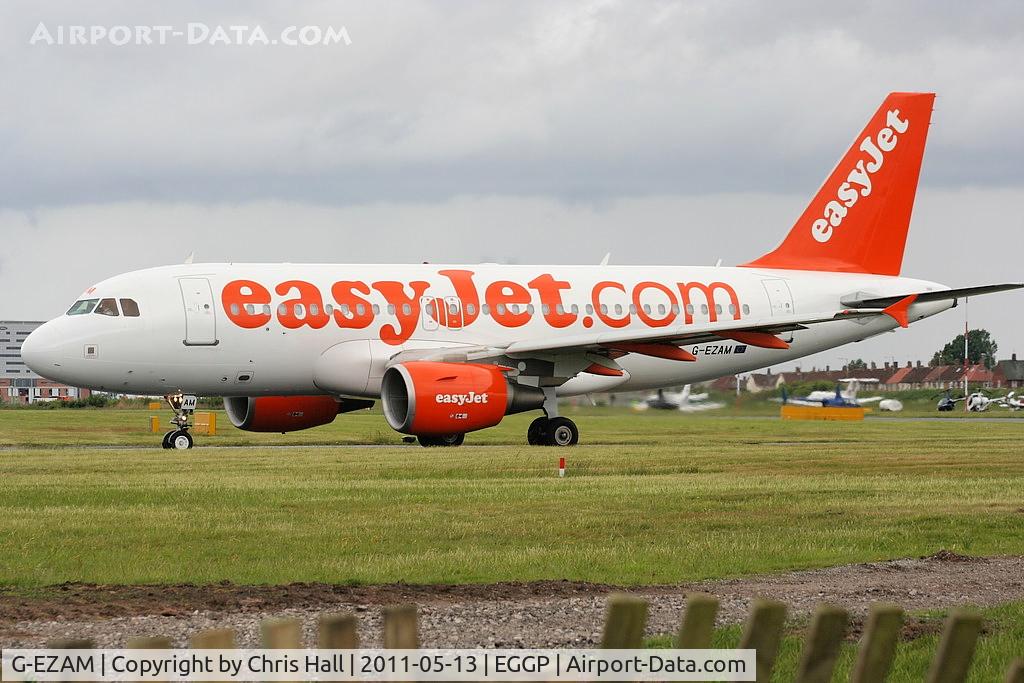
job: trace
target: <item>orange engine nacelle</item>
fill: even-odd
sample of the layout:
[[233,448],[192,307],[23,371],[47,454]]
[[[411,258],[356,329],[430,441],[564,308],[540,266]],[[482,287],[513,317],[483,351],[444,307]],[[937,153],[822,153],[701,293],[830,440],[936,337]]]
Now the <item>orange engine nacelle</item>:
[[385,416],[390,426],[397,431],[409,434],[432,436],[471,432],[498,424],[505,415],[541,407],[544,402],[544,394],[539,388],[510,383],[498,367],[491,365],[420,361],[412,361],[395,365],[387,369],[382,379],[381,398]]
[[256,432],[287,432],[305,429],[331,423],[342,410],[343,404],[331,396],[266,396],[264,397],[225,397],[224,403],[227,414],[233,425],[240,429]]

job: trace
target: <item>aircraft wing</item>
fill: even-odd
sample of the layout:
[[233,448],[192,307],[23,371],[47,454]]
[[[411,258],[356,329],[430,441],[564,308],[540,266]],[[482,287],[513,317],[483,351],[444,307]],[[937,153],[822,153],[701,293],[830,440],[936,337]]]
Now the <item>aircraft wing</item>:
[[604,331],[566,336],[513,342],[501,350],[507,355],[526,355],[541,352],[552,353],[602,351],[618,345],[631,344],[657,344],[688,345],[720,340],[732,340],[731,334],[756,333],[760,335],[775,335],[808,328],[809,326],[844,320],[882,315],[881,311],[846,311],[835,314],[812,317],[777,317],[753,321],[722,320],[717,322],[692,325],[681,325],[645,330]]
[[940,301],[980,295],[1016,289],[1024,287],[1024,283],[1005,283],[962,288],[930,291],[924,292],[909,292],[899,295],[879,297],[873,297],[868,294],[861,292],[841,300],[842,305],[854,308],[885,308],[900,302],[910,296],[915,296],[914,302]]

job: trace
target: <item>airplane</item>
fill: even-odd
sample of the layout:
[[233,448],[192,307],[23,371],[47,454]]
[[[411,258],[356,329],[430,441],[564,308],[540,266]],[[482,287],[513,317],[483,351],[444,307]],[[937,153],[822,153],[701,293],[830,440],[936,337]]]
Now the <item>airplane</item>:
[[394,265],[191,263],[128,272],[88,287],[66,313],[38,327],[22,345],[23,361],[39,375],[71,385],[113,392],[165,395],[174,411],[174,429],[164,436],[163,446],[182,450],[194,445],[188,422],[198,395],[223,396],[230,421],[244,431],[286,432],[328,424],[341,414],[381,401],[385,420],[395,431],[416,437],[422,446],[457,446],[467,433],[497,425],[508,414],[542,410],[525,435],[530,445],[571,446],[579,441],[578,426],[558,411],[558,398],[596,392],[645,390],[694,383],[766,367],[887,333],[954,307],[961,298],[1024,287],[1018,282],[957,289],[900,274],[935,93],[892,93],[887,96],[777,248],[736,267],[664,266]]
[[680,392],[673,392],[661,389],[647,396],[644,400],[636,402],[633,407],[637,410],[645,410],[649,408],[667,410],[675,410],[683,412],[695,412],[716,409],[723,407],[724,403],[707,401],[709,395],[707,392],[692,394],[691,387],[688,383]]
[[[834,407],[858,407],[877,402],[881,411],[896,412],[903,410],[903,403],[897,399],[880,396],[864,397],[857,396],[861,383],[878,383],[877,378],[844,378],[839,380],[834,391],[818,390],[811,391],[806,397],[789,397],[784,386],[781,399],[772,399],[787,403],[799,405]],[[846,384],[846,389],[841,388],[841,384]]]
[[846,388],[841,390],[837,387],[836,392],[821,390],[817,390],[810,392],[806,398],[812,401],[817,401],[834,398],[837,393],[848,402],[859,405],[883,401],[883,396],[864,397],[859,398],[857,396],[862,384],[877,383],[879,380],[875,378],[844,378],[837,381],[843,384],[846,384]]

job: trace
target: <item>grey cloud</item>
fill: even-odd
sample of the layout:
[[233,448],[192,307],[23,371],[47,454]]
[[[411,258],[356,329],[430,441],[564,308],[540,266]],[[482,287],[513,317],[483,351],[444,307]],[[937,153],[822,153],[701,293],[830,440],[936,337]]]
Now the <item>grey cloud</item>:
[[[76,3],[3,5],[5,39],[0,55],[14,105],[0,112],[0,205],[19,206],[140,199],[198,201],[278,199],[328,203],[440,200],[462,194],[548,195],[575,198],[726,191],[811,192],[889,89],[934,89],[940,93],[924,182],[939,186],[1008,186],[1024,181],[1024,140],[1015,130],[1024,116],[1024,47],[1021,3],[860,3],[854,6],[751,2],[641,3],[408,3],[228,5],[230,11],[192,2],[173,6],[121,3],[86,9]],[[37,22],[262,24],[269,30],[300,23],[346,25],[354,44],[322,48],[169,47],[47,47],[26,45]]]

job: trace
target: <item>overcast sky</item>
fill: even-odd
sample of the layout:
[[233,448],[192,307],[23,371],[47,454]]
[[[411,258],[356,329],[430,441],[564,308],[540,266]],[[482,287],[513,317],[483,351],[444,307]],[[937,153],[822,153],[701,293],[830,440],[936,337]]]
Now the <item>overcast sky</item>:
[[[180,261],[194,248],[202,261],[294,261],[594,263],[610,250],[614,264],[736,264],[757,256],[778,244],[833,166],[889,90],[938,92],[903,274],[963,285],[1024,279],[1024,2],[865,2],[840,4],[776,2],[445,2],[200,2],[5,2],[0,5],[0,290],[0,319],[44,319],[60,314],[87,285],[118,272]],[[71,25],[187,27],[190,22],[208,27],[248,26],[276,39],[287,26],[344,27],[351,42],[325,46],[189,45],[179,38],[164,45],[30,45],[42,22],[51,36]],[[964,327],[961,308],[892,335],[824,354],[802,364],[838,364],[852,356],[881,361],[924,359]],[[1009,293],[971,301],[971,323],[992,330],[1003,353],[1024,352],[1024,293]]]

